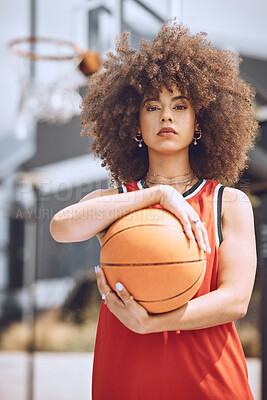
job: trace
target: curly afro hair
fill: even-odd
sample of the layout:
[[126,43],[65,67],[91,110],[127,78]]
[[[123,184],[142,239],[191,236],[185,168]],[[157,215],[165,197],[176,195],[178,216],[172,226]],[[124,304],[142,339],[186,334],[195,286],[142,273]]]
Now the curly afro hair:
[[139,51],[130,47],[128,31],[116,39],[116,50],[107,53],[102,70],[94,74],[91,79],[88,92],[84,98],[81,107],[82,136],[85,132],[94,138],[89,149],[103,161],[101,165],[109,169],[111,176],[111,185],[119,185],[143,178],[148,171],[148,151],[145,143],[140,149],[134,139],[139,128],[139,111],[142,100],[149,94],[157,96],[164,86],[171,92],[171,88],[174,84],[185,96],[189,97],[202,131],[202,137],[197,146],[189,145],[189,157],[191,167],[198,178],[213,179],[225,184],[231,185],[238,181],[241,172],[246,168],[248,159],[247,152],[252,147],[258,127],[252,105],[252,101],[255,95],[254,89],[239,77],[239,64],[242,60],[238,55],[228,50],[218,50],[206,38],[206,33],[190,34],[189,29],[171,19],[164,23],[155,39],[151,42],[141,39]]

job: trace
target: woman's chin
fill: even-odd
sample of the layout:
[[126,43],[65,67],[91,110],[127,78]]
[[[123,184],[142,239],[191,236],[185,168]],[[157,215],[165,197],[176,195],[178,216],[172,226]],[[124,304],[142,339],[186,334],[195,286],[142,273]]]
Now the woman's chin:
[[164,143],[163,145],[151,148],[148,147],[148,152],[152,152],[157,153],[170,155],[179,153],[186,150],[187,152],[188,150],[188,146],[184,147],[179,146],[175,145],[172,143]]

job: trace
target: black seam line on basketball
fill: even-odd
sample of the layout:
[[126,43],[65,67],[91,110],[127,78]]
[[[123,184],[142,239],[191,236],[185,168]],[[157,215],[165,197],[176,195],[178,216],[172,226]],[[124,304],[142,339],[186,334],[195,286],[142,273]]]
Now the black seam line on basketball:
[[155,224],[142,224],[138,225],[125,228],[117,232],[110,237],[102,246],[102,249],[106,244],[106,243],[120,233],[126,230],[131,229],[142,227],[153,226],[158,226],[166,228],[168,228],[181,232],[185,233],[183,230],[176,228],[172,226],[167,225]]
[[116,266],[120,267],[135,266],[145,266],[164,265],[183,264],[201,262],[199,261],[204,261],[207,259],[196,259],[198,260],[179,261],[168,262],[150,263],[110,263],[106,263],[100,262],[100,265],[103,266],[109,266],[113,267]]
[[198,277],[192,285],[184,291],[180,293],[179,294],[168,298],[156,300],[144,300],[136,299],[137,298],[133,299],[138,302],[149,303],[154,303],[164,301],[170,300],[178,297],[182,295],[195,286],[200,279],[203,271],[201,271],[200,275]]

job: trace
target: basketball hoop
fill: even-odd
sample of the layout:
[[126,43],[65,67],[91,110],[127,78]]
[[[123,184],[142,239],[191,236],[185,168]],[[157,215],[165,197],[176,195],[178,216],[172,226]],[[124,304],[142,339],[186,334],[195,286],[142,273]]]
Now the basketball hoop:
[[81,98],[78,92],[78,87],[86,84],[84,75],[75,72],[84,59],[86,52],[78,46],[69,41],[46,38],[29,37],[14,40],[9,43],[9,48],[14,57],[13,59],[20,83],[21,87],[21,95],[19,105],[19,118],[23,115],[27,117],[29,115],[39,121],[44,121],[62,124],[68,122],[74,115],[78,115],[80,111],[79,107]]

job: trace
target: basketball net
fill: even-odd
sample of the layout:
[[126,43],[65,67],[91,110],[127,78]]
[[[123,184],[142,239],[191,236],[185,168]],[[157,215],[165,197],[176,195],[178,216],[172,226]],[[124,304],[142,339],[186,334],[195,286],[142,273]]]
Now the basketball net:
[[84,75],[80,72],[76,72],[78,65],[82,62],[85,53],[79,46],[67,41],[45,38],[30,37],[30,38],[17,39],[9,43],[9,48],[11,52],[14,65],[17,72],[21,90],[18,111],[18,119],[29,116],[37,121],[45,121],[52,123],[63,124],[67,122],[75,115],[81,114],[79,107],[81,100],[78,90],[79,86],[84,86],[87,82]]

